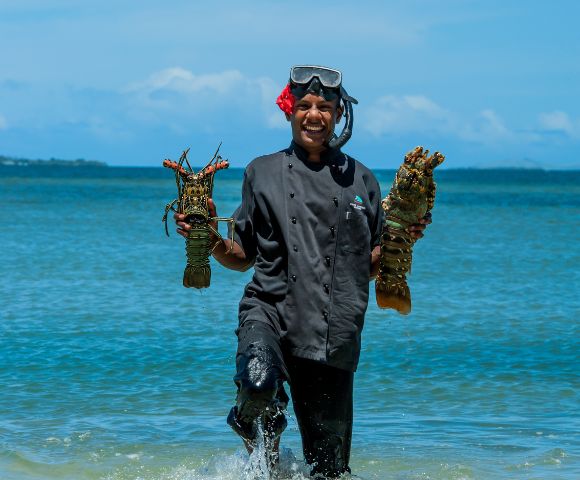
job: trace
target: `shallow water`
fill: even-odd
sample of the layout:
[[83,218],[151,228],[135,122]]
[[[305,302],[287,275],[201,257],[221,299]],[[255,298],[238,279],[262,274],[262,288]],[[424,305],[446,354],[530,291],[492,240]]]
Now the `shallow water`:
[[[4,168],[0,169],[1,239],[0,314],[0,479],[220,480],[244,478],[252,464],[224,420],[236,394],[233,383],[237,304],[249,275],[226,270],[214,263],[211,289],[198,293],[180,286],[184,263],[183,240],[175,234],[167,240],[160,221],[164,206],[176,194],[170,172],[159,169]],[[351,466],[358,479],[580,479],[579,265],[580,172],[440,170],[436,173],[439,189],[433,224],[416,247],[410,284],[414,301],[412,315],[404,317],[377,309],[371,296],[365,327],[361,363],[355,381],[355,420]],[[305,473],[296,423],[292,417],[283,440],[282,468],[286,478],[300,479]],[[221,215],[230,214],[238,204],[242,171],[233,169],[216,175],[216,201]],[[394,171],[376,172],[385,193]]]

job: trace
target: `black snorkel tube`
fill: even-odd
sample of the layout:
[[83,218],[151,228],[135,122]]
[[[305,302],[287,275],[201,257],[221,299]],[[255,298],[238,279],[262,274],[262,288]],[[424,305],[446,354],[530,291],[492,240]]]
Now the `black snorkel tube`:
[[329,148],[339,149],[349,140],[352,134],[354,120],[353,117],[353,113],[352,104],[358,104],[358,101],[352,97],[350,97],[341,85],[340,88],[340,98],[342,101],[344,108],[343,114],[345,118],[345,124],[341,133],[339,136],[333,135],[328,144]]

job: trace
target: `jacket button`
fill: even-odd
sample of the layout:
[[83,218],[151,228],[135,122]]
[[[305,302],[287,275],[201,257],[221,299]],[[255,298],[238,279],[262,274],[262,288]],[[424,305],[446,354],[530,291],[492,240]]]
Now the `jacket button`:
[[298,251],[298,248],[295,244],[293,247],[293,251],[296,252]]
[[332,226],[330,227],[329,227],[331,234],[334,238],[335,235],[335,228],[336,227]]
[[326,258],[325,256],[325,261],[327,266],[330,266],[331,262],[331,258],[327,256]]
[[296,224],[297,221],[295,217],[292,217],[291,220],[292,223],[295,224]]
[[336,207],[337,205],[338,207],[338,200],[336,196],[335,198],[334,196],[333,201]]
[[290,198],[294,198],[295,194],[296,193],[292,192],[289,194]]
[[297,275],[292,275],[291,277],[292,281],[296,282],[297,277],[295,276]]
[[330,289],[329,290],[329,286],[328,284],[324,284],[324,289],[325,293],[329,293]]
[[328,319],[328,312],[326,311],[321,312],[323,313],[323,316],[325,320]]
[[291,169],[293,166],[292,162],[291,164],[290,162],[288,165],[288,169],[289,167]]

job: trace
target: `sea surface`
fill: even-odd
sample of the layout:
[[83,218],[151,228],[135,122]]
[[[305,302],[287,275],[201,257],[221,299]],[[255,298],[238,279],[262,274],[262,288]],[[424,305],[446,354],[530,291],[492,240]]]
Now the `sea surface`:
[[[233,377],[238,302],[251,273],[230,272],[213,262],[212,287],[202,292],[183,288],[184,240],[174,232],[166,238],[161,220],[165,205],[177,195],[172,172],[159,168],[115,168],[1,167],[0,178],[0,480],[203,480],[250,479],[258,469],[258,457],[249,457],[224,421],[235,397]],[[361,363],[355,379],[355,418],[352,455],[353,478],[410,480],[475,479],[580,480],[580,171],[444,170],[437,171],[438,193],[432,224],[415,247],[411,286],[414,309],[409,317],[377,309],[372,293],[366,319]],[[296,421],[291,410],[289,427],[282,440],[282,477],[295,480],[307,478]],[[231,215],[240,200],[242,170],[233,169],[216,175],[215,199],[220,215]],[[385,195],[395,171],[376,171]]]

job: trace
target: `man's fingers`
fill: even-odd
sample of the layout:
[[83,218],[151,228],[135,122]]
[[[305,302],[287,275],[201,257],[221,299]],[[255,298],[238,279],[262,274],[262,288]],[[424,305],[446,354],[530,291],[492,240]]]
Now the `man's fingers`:
[[208,211],[210,216],[212,217],[216,217],[217,215],[217,210],[214,202],[213,199],[209,198],[208,201]]
[[188,236],[188,231],[192,228],[190,227],[192,226],[185,222],[186,215],[185,214],[175,213],[174,216],[175,222],[178,227],[180,227],[175,231],[181,235],[187,238]]
[[191,225],[187,223],[183,222],[176,222],[178,226],[179,226],[182,231],[186,232],[190,230],[191,230]]
[[428,225],[432,223],[432,216],[431,212],[428,212],[424,217],[419,220],[420,224],[427,225]]

